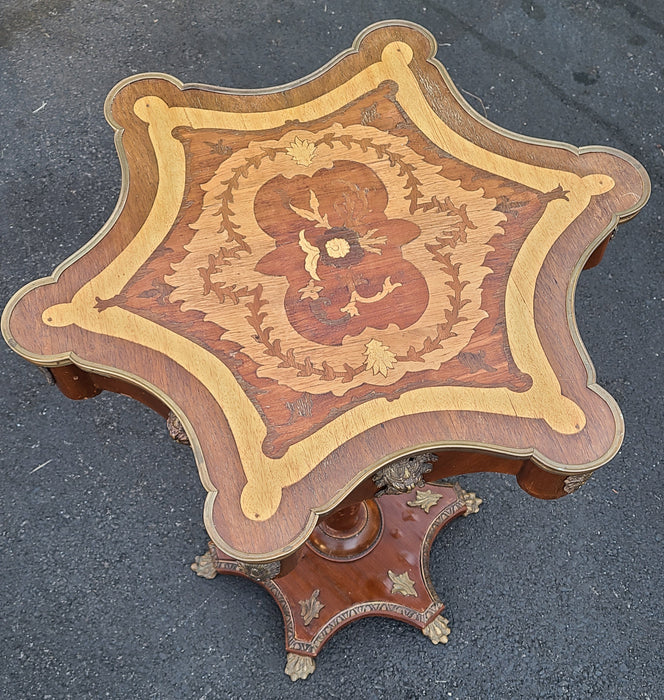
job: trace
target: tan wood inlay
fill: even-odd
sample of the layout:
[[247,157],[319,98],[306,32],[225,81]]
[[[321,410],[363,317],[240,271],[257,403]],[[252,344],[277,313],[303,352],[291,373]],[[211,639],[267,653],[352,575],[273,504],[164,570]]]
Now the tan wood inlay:
[[[243,560],[278,558],[293,549],[313,528],[317,514],[330,509],[380,465],[409,451],[464,446],[528,457],[556,476],[597,467],[615,452],[623,434],[617,405],[598,387],[576,331],[572,311],[574,284],[584,261],[618,221],[634,215],[648,196],[647,176],[631,158],[610,149],[583,150],[508,134],[469,111],[442,68],[425,52],[436,50],[432,38],[411,25],[382,25],[366,31],[357,46],[312,79],[249,97],[181,84],[165,75],[124,80],[108,98],[107,108],[118,134],[125,184],[116,212],[99,238],[55,273],[56,284],[34,283],[14,297],[3,316],[3,332],[14,348],[33,362],[50,365],[67,363],[138,384],[175,411],[189,435],[206,490],[205,525],[219,547]],[[171,378],[133,357],[166,358],[182,383],[194,382],[210,413],[220,412],[230,432],[227,475],[212,429],[175,400]],[[487,424],[475,439],[462,427],[479,416]],[[386,435],[386,453],[366,457],[378,434]],[[40,317],[46,329],[30,340],[30,314]],[[343,456],[346,444],[361,454],[357,466]],[[427,430],[429,416],[440,422],[444,437]],[[550,327],[559,329],[562,351],[551,340]],[[558,301],[541,310],[546,294]],[[113,344],[105,355],[98,340]]]
[[[73,323],[94,332],[137,342],[171,356],[209,388],[221,406],[233,406],[226,412],[248,480],[242,496],[242,506],[247,517],[263,520],[272,516],[279,504],[282,489],[301,479],[342,441],[391,418],[437,409],[466,410],[544,419],[556,432],[571,433],[582,429],[586,421],[582,409],[561,394],[559,385],[538,340],[532,312],[536,275],[554,239],[589,203],[590,197],[610,190],[614,182],[609,176],[598,174],[580,178],[573,173],[530,166],[486,151],[457,135],[432,112],[407,67],[413,55],[408,46],[396,41],[385,48],[382,60],[327,95],[299,107],[270,113],[240,115],[185,108],[169,108],[159,97],[145,97],[136,104],[135,113],[150,125],[150,134],[160,168],[159,188],[149,217],[132,242],[101,273],[78,291],[71,302],[46,309],[42,317],[47,325],[64,326]],[[227,367],[215,357],[187,339],[116,307],[100,314],[95,308],[96,299],[112,297],[120,292],[172,226],[181,207],[185,178],[185,161],[182,146],[170,134],[178,126],[256,130],[282,125],[287,120],[314,119],[339,108],[391,77],[397,82],[399,99],[411,118],[426,135],[454,156],[545,192],[561,185],[571,193],[568,200],[553,201],[524,244],[511,271],[507,289],[506,316],[510,346],[517,365],[533,377],[532,389],[519,395],[501,388],[432,387],[407,393],[394,404],[380,399],[353,409],[293,447],[280,459],[268,459],[259,448],[266,430],[255,410]]]

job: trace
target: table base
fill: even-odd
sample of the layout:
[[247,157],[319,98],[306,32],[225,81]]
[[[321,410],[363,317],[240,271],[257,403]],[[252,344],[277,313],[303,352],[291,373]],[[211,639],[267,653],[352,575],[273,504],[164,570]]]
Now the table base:
[[256,567],[230,559],[212,544],[206,554],[197,558],[191,568],[200,576],[212,578],[218,574],[232,574],[250,578],[264,587],[275,599],[284,617],[288,658],[285,672],[294,680],[308,677],[315,668],[315,658],[324,644],[341,628],[355,619],[375,615],[404,621],[420,629],[434,643],[446,643],[449,632],[448,621],[440,615],[444,608],[431,583],[429,572],[429,552],[434,539],[443,527],[457,516],[476,512],[481,501],[455,484],[426,483],[406,493],[382,496],[366,503],[372,505],[367,511],[374,522],[367,528],[378,533],[366,546],[366,553],[343,555],[343,540],[350,537],[338,536],[340,546],[331,555],[320,550],[321,533],[329,543],[331,530],[322,522],[297,554],[294,566],[284,567],[287,571],[267,580],[257,580]]

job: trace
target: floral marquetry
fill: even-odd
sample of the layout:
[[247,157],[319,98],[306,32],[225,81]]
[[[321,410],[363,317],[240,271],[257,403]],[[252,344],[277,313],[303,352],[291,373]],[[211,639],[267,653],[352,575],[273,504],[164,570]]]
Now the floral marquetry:
[[[14,349],[38,365],[73,368],[91,383],[87,396],[102,388],[122,390],[170,411],[192,446],[206,490],[205,522],[216,547],[246,564],[284,558],[306,540],[320,515],[334,509],[355,487],[389,463],[412,455],[468,448],[512,458],[522,487],[545,498],[563,495],[565,477],[594,470],[614,455],[622,439],[622,420],[615,402],[598,386],[573,320],[573,291],[586,260],[620,222],[633,216],[648,198],[648,178],[637,162],[619,151],[529,140],[504,131],[471,112],[433,56],[436,46],[428,33],[411,25],[388,23],[368,28],[351,50],[311,77],[288,86],[249,94],[181,83],[169,76],[149,74],[124,80],[107,98],[107,117],[115,130],[124,173],[123,193],[116,213],[91,243],[48,278],[29,285],[12,299],[3,318],[3,333]],[[413,504],[427,511],[434,504],[419,493]]]

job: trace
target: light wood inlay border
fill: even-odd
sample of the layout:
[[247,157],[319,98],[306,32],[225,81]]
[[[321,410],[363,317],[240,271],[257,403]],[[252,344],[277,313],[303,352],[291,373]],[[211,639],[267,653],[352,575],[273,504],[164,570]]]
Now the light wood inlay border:
[[[544,420],[554,432],[570,436],[584,429],[587,417],[580,405],[565,393],[544,350],[533,318],[538,275],[558,238],[586,211],[593,198],[612,191],[615,181],[607,172],[581,175],[562,168],[548,168],[509,158],[470,140],[442,121],[412,68],[413,50],[403,41],[386,42],[381,57],[330,91],[288,108],[241,113],[216,109],[170,106],[156,94],[135,101],[134,113],[149,126],[149,134],[158,166],[158,188],[149,214],[135,236],[117,257],[76,292],[70,302],[51,305],[43,313],[44,324],[59,329],[73,324],[90,332],[130,341],[171,357],[206,387],[225,412],[247,481],[241,500],[243,515],[256,522],[270,520],[280,506],[282,490],[299,482],[349,439],[393,419],[437,411],[478,412],[509,417]],[[266,457],[260,449],[266,426],[228,368],[202,347],[165,328],[118,307],[98,311],[94,307],[96,299],[115,296],[137,271],[174,223],[183,200],[186,164],[182,145],[170,133],[174,127],[231,128],[251,131],[283,125],[289,119],[306,121],[324,116],[389,80],[397,83],[397,99],[417,127],[432,141],[461,161],[544,192],[561,186],[569,192],[568,200],[551,201],[519,252],[508,279],[505,312],[510,349],[517,366],[533,378],[532,388],[514,393],[505,388],[429,387],[404,393],[397,401],[378,399],[354,407],[290,448],[279,460]],[[219,487],[208,472],[195,427],[160,389],[141,377],[88,361],[71,351],[57,355],[40,354],[22,346],[14,338],[9,320],[13,308],[32,289],[55,280],[106,234],[122,211],[127,196],[127,171],[119,139],[119,149],[123,163],[123,191],[112,218],[92,242],[60,267],[51,278],[26,286],[11,301],[3,316],[3,333],[13,348],[36,364],[57,365],[73,360],[80,366],[128,379],[160,396],[178,413],[194,445],[204,485],[210,491],[205,507],[206,523],[212,537],[229,554],[241,554],[247,560],[281,557],[304,539],[315,523],[315,513],[327,511],[368,474],[397,456],[396,452],[358,471],[342,491],[314,508],[305,529],[281,547],[259,555],[236,548],[216,528],[214,503]],[[650,189],[645,174],[639,170],[644,185],[596,236],[572,272],[567,292],[569,330],[588,372],[589,383],[595,380],[592,368],[576,331],[572,312],[573,292],[582,265],[593,249],[620,220],[628,220],[646,201]],[[622,420],[615,402],[598,387],[589,387],[608,404],[615,419],[615,435],[611,447],[591,462],[563,463],[534,448],[529,452],[544,469],[564,473],[586,470],[611,459],[622,439]],[[474,113],[458,94],[441,65],[431,60],[436,42],[426,33],[432,54],[427,59],[435,65],[447,87],[471,118],[506,138],[581,153],[606,152],[624,160],[625,167],[637,167],[631,159],[611,149],[580,149],[505,133]],[[473,445],[466,440],[445,440],[412,446],[412,450]],[[388,24],[369,28],[358,39],[353,50],[338,58],[336,63],[359,50],[359,44],[374,31],[389,31]],[[131,82],[145,79],[144,75],[124,82],[109,97],[107,112],[110,114],[113,99]],[[497,451],[497,446],[481,442],[474,447]],[[183,89],[179,82],[167,76],[156,76]],[[503,448],[502,453],[523,454],[525,450]]]

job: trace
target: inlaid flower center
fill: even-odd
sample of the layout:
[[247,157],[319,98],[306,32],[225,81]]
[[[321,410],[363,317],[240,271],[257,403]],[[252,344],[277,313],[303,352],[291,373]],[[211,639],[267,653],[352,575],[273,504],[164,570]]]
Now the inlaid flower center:
[[325,243],[326,251],[330,258],[334,258],[336,259],[345,257],[350,251],[350,245],[345,239],[339,238],[334,238],[329,240]]

